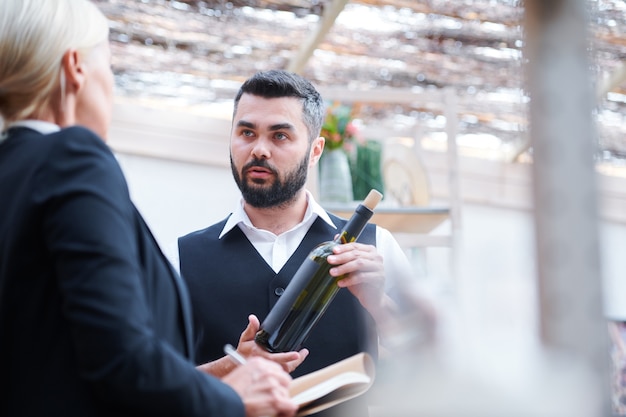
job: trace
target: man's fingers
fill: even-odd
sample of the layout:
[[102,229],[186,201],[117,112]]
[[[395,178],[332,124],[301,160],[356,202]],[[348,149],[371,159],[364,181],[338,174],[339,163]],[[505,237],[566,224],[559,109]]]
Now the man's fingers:
[[246,341],[253,340],[260,327],[260,323],[258,319],[255,315],[252,314],[248,316],[248,324],[246,328],[242,334],[241,333],[240,341]]

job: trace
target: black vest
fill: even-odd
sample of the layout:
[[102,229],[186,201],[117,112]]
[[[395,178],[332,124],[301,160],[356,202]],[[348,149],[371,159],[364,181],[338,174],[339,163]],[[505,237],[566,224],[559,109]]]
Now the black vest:
[[[200,364],[222,357],[224,344],[230,343],[236,347],[241,333],[247,325],[247,316],[252,313],[262,322],[310,251],[321,242],[333,239],[346,221],[330,214],[331,218],[339,230],[333,228],[320,218],[316,219],[297,249],[277,275],[248,240],[239,227],[234,228],[219,240],[218,237],[226,223],[226,219],[212,226],[179,238],[179,249],[181,274],[188,285],[194,317],[194,328],[196,337],[195,362]],[[347,289],[342,288],[303,345],[311,352],[303,363],[292,373],[293,378],[308,373],[365,350],[377,358],[377,335],[374,321],[370,315]],[[368,224],[357,241],[374,245],[376,240],[375,225]]]
[[[224,356],[223,347],[226,342],[236,346],[242,331],[247,326],[249,314],[254,313],[262,322],[309,252],[320,243],[332,239],[338,231],[318,217],[296,250],[278,274],[269,266],[248,240],[239,227],[235,227],[220,240],[218,237],[224,227],[226,219],[206,229],[191,233],[178,239],[181,274],[187,283],[192,303],[196,341],[196,363],[200,364]],[[348,289],[342,288],[303,345],[311,351],[309,356],[292,375],[297,376],[315,370],[362,351],[368,351],[376,357],[376,336],[374,321]],[[376,244],[376,228],[369,223],[357,241],[364,243]],[[347,221],[331,215],[333,221],[340,230]]]

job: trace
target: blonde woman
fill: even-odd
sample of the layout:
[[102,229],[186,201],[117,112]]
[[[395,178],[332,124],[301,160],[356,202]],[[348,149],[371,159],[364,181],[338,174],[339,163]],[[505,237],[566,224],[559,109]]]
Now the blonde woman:
[[185,286],[164,257],[143,220],[131,202],[124,176],[105,141],[111,117],[113,83],[108,40],[108,22],[95,5],[87,0],[1,0],[0,11],[0,257],[0,416],[216,416],[292,416],[296,410],[288,395],[289,376],[278,363],[255,357],[219,380],[197,369],[190,360],[193,354],[189,302]]

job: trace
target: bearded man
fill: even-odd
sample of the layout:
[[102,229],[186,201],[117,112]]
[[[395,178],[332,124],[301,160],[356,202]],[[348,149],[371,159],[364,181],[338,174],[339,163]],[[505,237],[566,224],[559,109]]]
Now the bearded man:
[[[222,356],[224,343],[237,344],[237,350],[244,356],[260,355],[277,361],[295,377],[311,372],[363,351],[377,358],[379,324],[387,319],[395,306],[389,294],[391,279],[411,279],[412,268],[403,251],[388,230],[368,223],[357,242],[339,245],[327,261],[335,266],[329,272],[334,276],[346,276],[339,281],[340,291],[298,352],[270,354],[255,344],[254,337],[259,328],[259,319],[265,318],[311,250],[320,243],[334,238],[347,221],[325,211],[305,187],[309,168],[315,166],[323,152],[325,140],[320,134],[325,115],[325,106],[321,96],[309,81],[293,73],[272,70],[256,74],[243,83],[235,99],[230,144],[230,159],[233,176],[242,194],[241,201],[225,219],[205,229],[191,233],[178,239],[178,259],[172,258],[188,285],[192,301],[196,340],[196,363],[215,363],[212,374],[229,373],[236,365]],[[368,406],[364,396],[322,412],[318,416],[368,416]]]

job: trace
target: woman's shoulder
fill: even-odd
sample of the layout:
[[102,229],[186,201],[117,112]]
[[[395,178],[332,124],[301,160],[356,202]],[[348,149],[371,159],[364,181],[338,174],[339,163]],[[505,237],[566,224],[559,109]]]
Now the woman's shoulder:
[[114,171],[122,178],[121,168],[113,153],[104,140],[92,131],[86,128],[79,126],[71,126],[47,135],[46,141],[48,148],[48,156],[46,164],[47,168],[62,174],[68,174],[78,172],[95,172],[100,171],[110,176]]
[[104,140],[91,130],[81,126],[73,126],[64,128],[59,131],[48,135],[48,143],[50,155],[62,158],[68,157],[81,159],[86,158],[95,158],[117,163],[113,153]]
[[50,138],[61,144],[80,144],[92,146],[99,148],[108,148],[104,140],[91,130],[85,127],[77,125],[64,128],[54,133],[50,134]]

